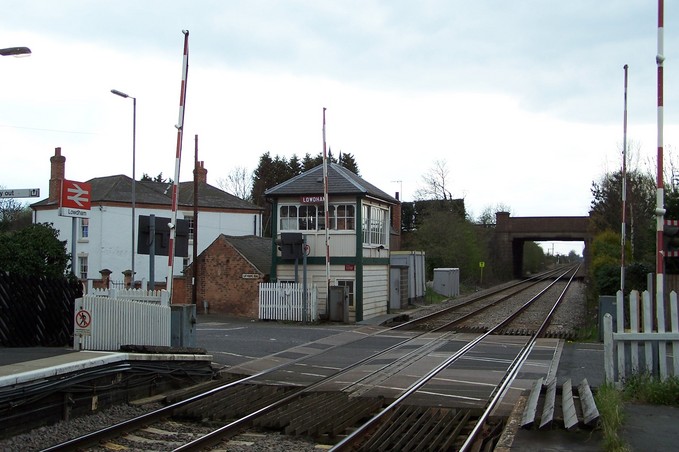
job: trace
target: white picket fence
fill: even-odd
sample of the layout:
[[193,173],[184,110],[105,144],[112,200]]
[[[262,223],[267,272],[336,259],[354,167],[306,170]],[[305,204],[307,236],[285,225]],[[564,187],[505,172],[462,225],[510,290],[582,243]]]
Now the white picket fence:
[[[285,283],[277,282],[275,283],[261,283],[259,286],[259,320],[268,320],[304,321],[313,322],[318,319],[317,298],[317,289],[315,286],[307,287],[306,308],[303,306],[304,302],[303,293],[303,285],[298,283]],[[303,315],[306,311],[306,317]]]
[[89,294],[75,300],[74,348],[84,350],[102,350],[113,351],[118,350],[123,345],[171,346],[171,310],[167,291],[155,291],[151,293],[141,294],[139,290],[109,289],[108,296]]
[[677,293],[670,292],[669,319],[666,315],[664,303],[657,303],[653,313],[651,294],[645,290],[640,299],[638,290],[631,292],[626,304],[622,292],[618,290],[616,302],[616,326],[613,325],[613,317],[609,314],[604,315],[604,364],[607,382],[621,384],[627,376],[638,374],[648,374],[664,379],[673,376],[679,377],[679,318],[677,306]]
[[169,305],[169,293],[165,290],[157,290],[151,291],[139,289],[118,289],[114,288],[108,289],[101,289],[93,288],[87,295],[106,297],[113,299],[123,299],[147,302],[152,303],[158,303],[162,305]]

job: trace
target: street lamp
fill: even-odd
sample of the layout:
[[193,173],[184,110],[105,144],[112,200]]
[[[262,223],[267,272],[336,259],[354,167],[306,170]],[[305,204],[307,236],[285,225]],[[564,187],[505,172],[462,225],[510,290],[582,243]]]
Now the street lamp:
[[0,56],[13,56],[17,57],[30,56],[32,51],[27,47],[11,47],[9,48],[4,48],[0,49]]
[[135,173],[136,151],[136,98],[117,90],[113,89],[110,91],[116,95],[125,98],[131,98],[133,101],[133,134],[132,157],[132,234],[131,241],[132,245],[131,256],[132,288],[134,288],[135,266],[135,251],[134,247],[135,239],[135,215],[136,195],[135,190],[136,180]]

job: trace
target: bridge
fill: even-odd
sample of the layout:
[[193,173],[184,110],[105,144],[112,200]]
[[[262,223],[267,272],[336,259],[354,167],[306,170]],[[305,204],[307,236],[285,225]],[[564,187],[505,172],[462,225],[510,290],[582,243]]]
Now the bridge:
[[518,217],[510,218],[510,212],[496,212],[495,238],[500,268],[512,268],[512,276],[519,279],[522,275],[523,251],[525,241],[573,241],[584,242],[583,256],[586,264],[588,260],[588,250],[591,243],[592,237],[589,231],[589,216],[569,217]]

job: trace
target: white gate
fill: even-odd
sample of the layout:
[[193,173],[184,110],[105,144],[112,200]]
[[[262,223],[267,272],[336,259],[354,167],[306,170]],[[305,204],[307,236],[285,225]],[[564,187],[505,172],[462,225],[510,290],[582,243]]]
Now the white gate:
[[626,306],[622,292],[618,290],[616,305],[616,326],[613,325],[613,317],[609,314],[604,315],[604,347],[606,382],[622,383],[626,376],[643,373],[665,379],[672,375],[679,378],[679,321],[676,292],[670,292],[670,315],[667,319],[664,303],[656,303],[655,312],[652,308],[652,298],[648,291],[643,292],[641,305],[638,291],[632,291]]
[[308,321],[313,322],[317,320],[317,290],[315,286],[307,287],[306,300],[306,305],[305,307],[304,292],[302,284],[296,283],[287,283],[278,282],[274,283],[260,283],[259,288],[259,320],[268,320]]
[[[134,290],[121,296],[122,290],[117,290],[118,297],[89,295],[76,299],[75,304],[74,339],[74,348],[85,350],[105,350],[112,351],[119,350],[122,345],[171,346],[171,309],[169,304],[161,302],[167,293],[142,294]],[[138,298],[145,300],[139,302]]]

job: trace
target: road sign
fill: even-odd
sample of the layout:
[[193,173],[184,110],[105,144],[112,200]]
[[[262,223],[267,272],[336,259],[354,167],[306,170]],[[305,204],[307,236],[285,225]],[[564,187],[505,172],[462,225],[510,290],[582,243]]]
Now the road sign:
[[62,216],[87,218],[89,216],[91,193],[91,185],[88,183],[79,182],[67,180],[63,180],[61,198],[61,210],[60,215]]
[[4,189],[0,190],[0,198],[18,198],[39,197],[40,195],[40,188],[34,188],[32,189]]
[[75,329],[74,334],[81,336],[91,336],[91,327],[92,317],[90,312],[81,307],[75,314]]

